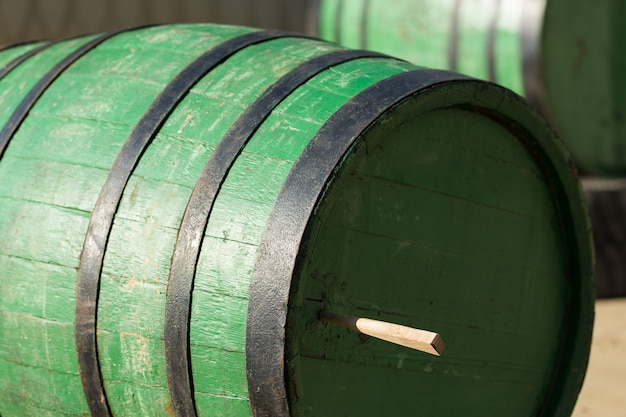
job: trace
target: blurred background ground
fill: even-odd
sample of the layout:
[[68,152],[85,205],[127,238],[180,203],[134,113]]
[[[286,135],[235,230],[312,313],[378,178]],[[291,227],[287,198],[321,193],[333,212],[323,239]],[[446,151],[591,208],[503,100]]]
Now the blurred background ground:
[[588,370],[582,390],[573,414],[574,417],[623,417],[626,413],[626,298],[612,299],[596,300],[596,315],[591,353]]

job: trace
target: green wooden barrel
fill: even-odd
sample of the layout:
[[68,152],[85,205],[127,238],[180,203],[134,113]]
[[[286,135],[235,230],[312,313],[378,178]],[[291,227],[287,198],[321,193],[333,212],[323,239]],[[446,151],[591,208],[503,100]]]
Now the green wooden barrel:
[[626,100],[626,82],[619,76],[626,68],[626,60],[622,51],[622,42],[626,35],[626,27],[621,23],[626,7],[623,1],[613,0],[588,1],[578,0],[319,0],[311,2],[309,32],[350,47],[360,47],[382,52],[433,68],[445,68],[499,83],[527,97],[551,120],[569,147],[578,164],[589,173],[604,175],[626,175],[626,116],[624,112]]
[[[502,87],[443,71],[428,70],[371,52],[355,51],[299,35],[218,25],[181,25],[143,28],[117,33],[20,46],[0,52],[0,404],[1,416],[324,416],[439,415],[511,416],[570,415],[586,370],[593,316],[591,245],[584,205],[566,153],[545,122],[526,102]],[[447,346],[440,358],[365,336],[317,319],[321,309],[439,332]]]

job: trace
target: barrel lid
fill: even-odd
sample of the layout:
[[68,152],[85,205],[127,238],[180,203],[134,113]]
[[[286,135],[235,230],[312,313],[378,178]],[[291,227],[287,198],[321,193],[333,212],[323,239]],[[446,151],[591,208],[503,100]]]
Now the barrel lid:
[[626,28],[622,22],[626,11],[626,4],[618,1],[588,2],[584,1],[551,0],[547,2],[543,27],[541,60],[544,81],[551,119],[566,142],[579,165],[590,173],[606,175],[623,175],[626,171],[626,116],[623,111],[626,100],[626,82],[622,76],[626,70],[626,58],[623,53],[622,41],[626,36]]
[[[331,168],[317,196],[307,184],[327,164],[310,163],[308,172],[297,163],[291,174],[305,191],[281,212],[290,215],[283,225],[285,242],[277,232],[271,241],[261,245],[257,271],[292,271],[286,323],[270,316],[281,307],[271,302],[271,283],[262,291],[252,286],[250,304],[258,310],[248,324],[248,338],[257,338],[256,321],[267,312],[263,333],[284,342],[284,351],[266,360],[266,366],[274,366],[284,380],[267,382],[277,392],[286,387],[286,408],[292,416],[469,415],[494,416],[570,415],[582,383],[589,351],[593,315],[592,260],[588,223],[580,191],[565,151],[545,122],[521,99],[499,86],[468,79],[442,82],[406,94],[384,109],[358,134],[347,152],[336,156],[330,147],[303,154],[303,158],[331,159]],[[369,337],[318,319],[321,310],[379,320],[439,332],[446,345],[441,358]],[[348,118],[328,132],[332,142],[353,134],[354,119]],[[290,225],[303,217],[307,225],[292,257]],[[253,357],[266,348],[248,339],[248,365],[261,362]],[[311,194],[317,201],[312,212],[302,208]],[[264,257],[275,265],[264,267]]]

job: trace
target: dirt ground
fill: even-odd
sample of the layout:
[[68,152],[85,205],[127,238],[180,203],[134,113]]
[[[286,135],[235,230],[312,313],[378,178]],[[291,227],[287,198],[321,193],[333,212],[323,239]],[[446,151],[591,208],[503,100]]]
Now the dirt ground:
[[626,298],[609,300],[597,300],[596,305],[596,314],[591,353],[588,370],[583,387],[572,417],[624,417],[626,413]]

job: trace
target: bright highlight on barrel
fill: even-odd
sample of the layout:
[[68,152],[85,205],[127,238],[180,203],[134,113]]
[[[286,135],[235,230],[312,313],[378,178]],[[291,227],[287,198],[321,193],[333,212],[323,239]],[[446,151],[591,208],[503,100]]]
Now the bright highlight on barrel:
[[[471,416],[492,417],[569,416],[585,374],[593,321],[593,267],[586,211],[567,151],[544,120],[524,99],[497,85],[450,72],[423,68],[379,53],[350,49],[301,35],[233,26],[201,24],[148,27],[17,46],[0,51],[0,396],[1,417],[28,416],[306,417],[317,416]],[[320,311],[334,312],[333,319],[358,331],[320,320]]]

